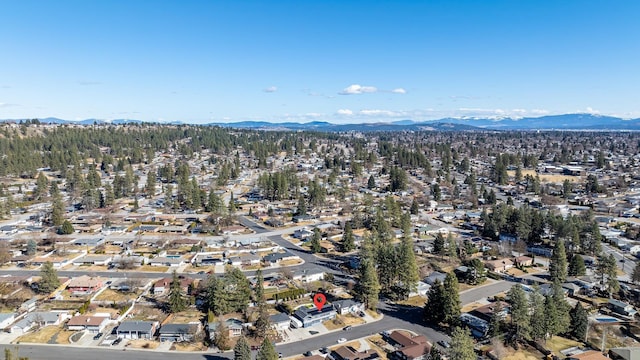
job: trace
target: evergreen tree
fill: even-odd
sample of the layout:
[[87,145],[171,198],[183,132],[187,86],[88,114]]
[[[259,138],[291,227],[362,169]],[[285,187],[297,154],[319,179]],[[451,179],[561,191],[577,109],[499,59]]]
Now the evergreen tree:
[[379,293],[381,288],[378,279],[375,267],[375,264],[372,246],[368,238],[361,249],[359,271],[359,280],[356,284],[355,289],[356,298],[364,304],[367,309],[375,309],[377,306]]
[[30,239],[27,243],[27,247],[26,252],[27,255],[35,255],[37,251],[37,244],[35,240],[34,239]]
[[224,321],[220,321],[217,326],[214,333],[214,338],[213,343],[219,350],[226,351],[230,349],[230,345],[229,330]]
[[476,360],[476,355],[474,349],[474,342],[470,335],[469,330],[457,327],[452,331],[451,342],[451,347],[449,351],[449,360]]
[[410,213],[413,215],[417,215],[419,212],[419,205],[417,199],[414,197],[412,201],[412,203],[410,209]]
[[399,279],[402,283],[405,289],[410,293],[416,291],[418,282],[420,280],[418,268],[413,247],[413,241],[410,235],[408,235],[408,229],[405,230],[400,247],[400,257],[398,265],[399,267]]
[[371,175],[368,180],[367,184],[367,188],[370,190],[374,189],[376,186],[375,179],[373,175]]
[[529,303],[528,302],[527,295],[521,285],[517,284],[510,289],[508,293],[509,303],[510,304],[511,322],[514,332],[514,337],[517,342],[529,338],[530,328]]
[[531,332],[531,336],[533,340],[542,340],[546,338],[547,330],[546,315],[545,298],[540,292],[538,287],[536,286],[533,292],[529,297],[529,301],[531,312],[530,322]]
[[265,337],[256,356],[256,360],[276,360],[278,359],[278,355],[272,343],[269,339]]
[[493,338],[502,334],[503,321],[503,317],[502,313],[503,309],[502,302],[497,300],[494,305],[489,325],[489,337]]
[[588,314],[586,310],[582,306],[578,301],[575,306],[571,310],[570,314],[571,322],[571,333],[574,338],[580,341],[584,341],[587,332],[588,324]]
[[545,306],[548,310],[546,317],[549,322],[547,329],[548,335],[557,335],[562,334],[568,331],[570,327],[570,318],[569,313],[571,309],[566,300],[565,295],[560,283],[556,282],[552,284],[551,292],[546,298],[552,303],[548,304],[545,300]]
[[459,320],[461,311],[461,305],[459,295],[459,288],[458,281],[456,277],[453,273],[447,273],[443,286],[444,286],[444,301],[443,316],[444,314],[443,322],[451,326],[453,326],[457,324]]
[[261,269],[256,270],[256,284],[254,288],[254,299],[257,305],[258,304],[264,303],[265,299],[264,294],[264,278]]
[[228,206],[229,212],[230,214],[234,214],[236,210],[236,205],[233,192],[231,192],[230,198]]
[[446,297],[445,292],[444,285],[440,281],[436,280],[429,290],[427,296],[427,302],[425,303],[424,310],[423,314],[425,322],[437,325],[444,321],[444,313]]
[[55,195],[52,203],[51,216],[51,221],[52,225],[57,227],[62,225],[62,224],[64,220],[63,213],[64,215],[64,206],[60,195]]
[[151,168],[148,172],[145,187],[145,191],[148,198],[150,198],[155,194],[156,182],[157,173],[155,170],[155,168]]
[[636,283],[636,284],[640,283],[640,262],[636,262],[631,278],[632,282]]
[[618,292],[620,287],[617,278],[617,262],[613,254],[609,254],[609,256],[602,254],[598,259],[597,272],[601,278],[601,282],[606,285],[605,286],[610,295]]
[[48,190],[48,180],[44,173],[40,172],[38,175],[36,182],[36,187],[34,192],[34,196],[37,200],[41,200],[45,197],[46,197]]
[[307,206],[306,201],[303,195],[300,195],[298,199],[297,209],[296,214],[299,215],[303,216],[307,214]]
[[445,247],[445,241],[444,237],[441,233],[437,233],[434,242],[434,246],[433,244],[434,249],[433,252],[438,255],[444,255],[446,250]]
[[252,360],[251,351],[250,347],[247,341],[244,336],[241,336],[237,342],[233,350],[234,352],[234,360]]
[[186,308],[186,300],[181,287],[180,279],[179,279],[176,271],[174,269],[173,273],[173,277],[170,286],[168,302],[168,308],[171,313],[176,313],[182,311]]
[[343,253],[344,252],[349,252],[355,249],[355,244],[354,235],[352,230],[351,223],[349,220],[348,222],[346,222],[341,245]]
[[571,259],[570,263],[569,264],[568,275],[571,276],[582,276],[586,274],[586,267],[583,259],[580,255],[576,254],[574,254]]
[[552,256],[550,260],[549,271],[552,282],[558,282],[562,283],[566,280],[567,274],[567,260],[564,242],[561,238],[556,243],[553,252]]
[[436,346],[432,346],[428,355],[427,360],[443,360],[442,353],[441,353]]
[[447,255],[448,255],[450,260],[451,260],[457,257],[457,245],[455,241],[451,232],[447,235],[447,241],[448,245],[447,250]]
[[64,220],[61,226],[59,227],[58,232],[59,234],[64,235],[68,235],[74,233],[75,230],[74,230],[73,226],[69,220]]
[[56,270],[51,262],[47,261],[42,266],[40,273],[40,280],[38,283],[38,290],[40,293],[47,294],[52,292],[58,288],[61,284]]
[[322,248],[321,247],[321,234],[320,230],[316,227],[313,231],[313,235],[310,244],[311,252],[313,253],[317,253],[321,252]]

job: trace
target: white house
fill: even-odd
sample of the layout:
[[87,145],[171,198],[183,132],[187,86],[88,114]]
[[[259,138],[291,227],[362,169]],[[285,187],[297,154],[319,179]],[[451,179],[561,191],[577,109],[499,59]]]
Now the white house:
[[364,311],[364,306],[362,303],[355,301],[351,299],[346,299],[342,300],[338,300],[333,302],[332,304],[334,308],[338,314],[343,315],[351,313],[356,313]]
[[0,316],[0,329],[2,329],[7,328],[10,324],[14,322],[15,320],[16,313],[1,313]]
[[67,323],[67,329],[74,331],[80,331],[84,330],[90,333],[95,334],[102,332],[110,320],[109,317],[89,316],[84,316],[80,315],[72,317]]
[[270,324],[271,322],[273,328],[277,330],[284,330],[289,329],[291,321],[290,317],[287,314],[283,313],[277,313],[279,314],[271,315],[270,318]]

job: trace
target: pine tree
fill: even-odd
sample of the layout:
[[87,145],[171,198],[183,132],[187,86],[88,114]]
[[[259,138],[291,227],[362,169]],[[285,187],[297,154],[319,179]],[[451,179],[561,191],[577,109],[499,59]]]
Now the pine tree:
[[453,331],[451,338],[451,347],[449,351],[449,360],[476,360],[476,355],[474,349],[474,342],[470,335],[469,330],[456,327]]
[[344,252],[349,252],[353,250],[354,250],[355,246],[354,240],[354,236],[351,225],[351,222],[346,222],[341,245],[343,253]]
[[419,212],[419,205],[417,200],[414,196],[410,209],[410,213],[413,215],[417,215]]
[[299,215],[303,216],[307,214],[307,206],[306,201],[303,195],[300,195],[298,199],[298,202],[296,214]]
[[38,290],[40,293],[47,294],[52,292],[58,288],[61,284],[56,270],[51,262],[45,262],[42,266],[40,273],[41,278],[38,284]]
[[371,175],[368,180],[367,185],[367,189],[371,190],[375,188],[376,186],[375,179],[373,175]]
[[413,246],[413,241],[410,235],[407,234],[408,229],[406,229],[400,246],[399,273],[399,278],[405,289],[407,289],[409,293],[416,291],[418,282],[420,279]]
[[319,229],[318,228],[314,228],[313,233],[312,240],[311,238],[310,246],[312,253],[318,253],[322,251],[320,240],[321,242],[321,233]]
[[63,225],[62,224],[64,220],[63,213],[64,215],[64,206],[62,201],[60,195],[55,195],[52,203],[51,214],[51,222],[54,226],[59,227],[57,226]]
[[552,282],[558,282],[562,283],[566,280],[567,274],[567,260],[565,246],[563,239],[559,239],[556,243],[553,252],[552,256],[550,260],[549,271]]
[[511,324],[514,330],[514,336],[516,341],[518,341],[529,338],[530,328],[529,303],[528,302],[527,295],[521,285],[517,284],[510,289],[508,293],[509,302],[511,307],[510,314],[511,312]]
[[373,251],[371,250],[372,245],[368,238],[361,249],[360,257],[359,276],[359,280],[356,284],[355,290],[356,298],[364,304],[367,309],[375,309],[377,306],[379,293],[381,288],[379,283],[375,266]]
[[445,251],[445,240],[442,234],[437,232],[434,242],[433,248],[433,252],[438,255],[444,255]]
[[444,286],[444,294],[445,296],[443,314],[444,312],[444,317],[443,322],[451,326],[456,325],[459,321],[461,310],[461,304],[459,296],[459,288],[458,281],[456,277],[453,273],[447,273],[443,286]]
[[455,241],[451,232],[447,235],[447,244],[448,242],[447,255],[448,255],[450,260],[451,260],[457,257],[457,245]]
[[69,220],[64,220],[61,226],[59,227],[58,232],[59,234],[64,235],[68,235],[74,233],[75,230],[74,230],[73,226]]
[[426,357],[426,359],[431,360],[443,360],[442,354],[439,349],[435,346],[432,346],[428,355],[428,357]]
[[35,240],[34,239],[30,239],[27,243],[27,247],[26,252],[27,255],[35,255],[37,251],[37,244]]
[[636,264],[632,274],[631,277],[632,282],[636,283],[636,284],[640,283],[640,262],[636,262]]
[[234,360],[252,360],[251,351],[250,347],[246,340],[244,336],[241,336],[237,342],[233,350],[234,352]]
[[431,286],[427,295],[427,302],[425,303],[423,315],[426,322],[436,325],[441,324],[444,320],[444,311],[446,298],[444,286],[439,280],[435,280],[437,281]]
[[601,278],[601,282],[605,284],[606,288],[610,295],[618,292],[620,287],[617,278],[617,262],[613,254],[609,254],[609,256],[603,254],[598,258],[597,271]]
[[503,306],[501,301],[496,301],[494,305],[490,320],[489,327],[489,337],[493,338],[502,334],[503,320],[503,316],[502,314],[503,310]]
[[589,322],[587,310],[583,308],[579,301],[578,301],[569,314],[571,318],[571,335],[573,335],[573,338],[579,341],[584,341],[587,334],[587,329],[589,326]]
[[574,254],[571,259],[570,263],[569,264],[568,275],[571,276],[582,276],[586,274],[586,267],[584,261],[584,260],[580,255],[576,254]]
[[547,327],[545,310],[545,298],[540,292],[538,287],[536,286],[533,292],[529,296],[529,301],[531,312],[530,322],[531,332],[531,336],[533,340],[541,340],[546,338],[547,331]]
[[278,355],[272,343],[269,339],[265,337],[258,352],[256,356],[256,360],[276,360],[278,359]]
[[170,286],[168,302],[168,306],[171,313],[176,313],[182,311],[186,308],[186,300],[181,287],[180,279],[179,279],[176,271],[174,269],[173,273],[173,277]]

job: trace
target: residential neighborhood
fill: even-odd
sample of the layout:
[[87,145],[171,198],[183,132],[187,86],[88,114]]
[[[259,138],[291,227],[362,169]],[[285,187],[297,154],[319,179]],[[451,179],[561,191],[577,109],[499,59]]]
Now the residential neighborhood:
[[[100,156],[62,169],[40,168],[30,177],[7,177],[0,188],[7,207],[2,223],[0,287],[2,309],[0,343],[20,345],[35,343],[66,346],[230,355],[245,345],[258,353],[269,341],[283,357],[345,359],[424,359],[428,356],[455,357],[455,349],[467,347],[477,357],[515,359],[519,356],[579,358],[584,354],[613,356],[640,345],[637,309],[640,298],[638,265],[640,224],[638,214],[640,173],[630,163],[637,161],[618,141],[629,134],[614,134],[603,144],[596,135],[579,134],[591,147],[548,146],[543,152],[538,143],[560,144],[558,133],[532,134],[525,139],[514,133],[433,133],[380,135],[357,132],[332,136],[294,132],[272,140],[284,148],[259,155],[249,144],[235,146],[222,153],[203,147],[188,156],[172,147],[149,150],[137,162],[124,155],[115,158],[106,154],[116,149],[103,148]],[[27,127],[35,131],[89,131],[84,128],[40,124]],[[194,134],[238,137],[235,131],[192,127]],[[501,142],[488,142],[481,152],[472,144],[501,135]],[[328,301],[318,308],[311,299],[320,292]],[[25,124],[2,124],[6,132],[18,131]],[[426,144],[416,150],[402,145],[409,140]],[[256,139],[269,136],[269,132],[247,132]],[[111,126],[96,126],[97,131],[115,131]],[[555,318],[554,326],[536,319]],[[173,141],[190,145],[193,137]],[[122,126],[124,134],[139,130]],[[166,126],[166,131],[179,131],[180,127]]]

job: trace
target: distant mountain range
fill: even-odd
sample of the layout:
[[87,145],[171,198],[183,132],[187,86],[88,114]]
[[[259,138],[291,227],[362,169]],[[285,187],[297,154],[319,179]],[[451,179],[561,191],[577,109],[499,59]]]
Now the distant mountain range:
[[[318,121],[303,123],[274,123],[262,121],[247,121],[232,123],[210,123],[202,125],[235,128],[270,130],[299,130],[331,132],[360,131],[466,131],[493,130],[590,130],[595,131],[640,130],[640,119],[627,120],[616,117],[587,114],[564,114],[531,118],[514,119],[510,118],[498,119],[476,118],[445,118],[437,120],[426,121],[400,120],[401,121],[357,124],[336,124],[328,122]],[[65,120],[51,117],[38,120],[42,123],[94,125],[93,124],[121,124],[144,123],[140,120],[122,119],[109,120],[87,119],[79,121]],[[175,122],[164,122],[159,124],[183,124],[176,120]],[[17,120],[0,120],[4,122]]]

